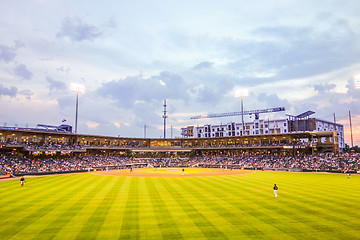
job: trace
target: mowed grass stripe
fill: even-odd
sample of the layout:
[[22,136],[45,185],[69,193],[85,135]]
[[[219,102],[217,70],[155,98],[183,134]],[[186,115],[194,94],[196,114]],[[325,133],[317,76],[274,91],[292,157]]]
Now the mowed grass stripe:
[[[61,232],[64,227],[84,208],[93,197],[97,190],[96,183],[101,187],[106,179],[103,179],[103,182],[95,182],[94,179],[87,178],[85,178],[81,181],[84,181],[84,184],[79,188],[77,193],[73,194],[69,200],[60,208],[55,209],[60,213],[56,215],[57,217],[53,219],[53,221],[48,224],[46,228],[45,228],[37,235],[36,239],[42,238],[51,239],[57,236],[59,232]],[[67,236],[67,240],[71,237],[76,237],[74,236]],[[90,179],[90,182],[86,181],[86,179]]]
[[[76,182],[76,178],[75,180],[74,177],[69,177],[68,180],[64,180],[62,176],[48,176],[44,177],[37,177],[26,179],[25,185],[21,188],[19,179],[10,180],[8,181],[0,182],[0,186],[7,185],[11,186],[11,190],[6,191],[0,191],[5,194],[0,200],[2,206],[6,206],[8,210],[12,212],[10,209],[14,204],[13,211],[23,208],[18,204],[21,202],[26,202],[18,200],[31,199],[35,201],[32,202],[36,203],[39,199],[36,201],[33,199],[35,195],[38,197],[42,197],[41,193],[47,192],[50,189],[54,189],[57,185],[62,184],[62,181],[66,182],[70,181],[72,182]],[[6,194],[7,192],[11,192],[11,194]]]
[[[215,183],[211,182],[214,185],[219,184],[219,187],[226,186],[230,187],[232,190],[227,189],[224,200],[234,208],[239,210],[241,214],[247,216],[245,221],[250,223],[260,231],[264,232],[265,236],[282,237],[287,239],[301,237],[305,238],[309,237],[306,231],[307,225],[299,226],[293,225],[292,227],[288,227],[282,223],[287,222],[291,222],[295,220],[289,215],[278,214],[276,211],[266,211],[267,204],[279,200],[269,196],[266,193],[257,191],[256,187],[252,190],[246,184],[250,182],[249,179],[245,182],[241,178],[241,176],[234,176],[232,177],[219,177]],[[245,224],[244,232],[249,236],[245,237],[258,237],[258,231],[250,231]],[[250,183],[251,186],[254,183]],[[295,231],[297,234],[293,234]]]
[[113,203],[109,206],[109,210],[107,214],[104,222],[99,234],[97,236],[98,239],[120,239],[121,231],[121,227],[123,223],[124,219],[126,204],[129,196],[130,188],[131,178],[127,177],[120,177],[122,178],[115,177],[111,177],[114,179],[118,178],[121,182],[116,183],[117,187],[116,194],[115,194]]
[[[288,239],[300,237],[305,238],[307,237],[306,232],[302,226],[288,228],[286,225],[282,226],[284,222],[292,221],[291,216],[281,215],[273,211],[265,211],[264,207],[266,207],[272,201],[276,201],[273,196],[271,196],[265,191],[259,191],[259,188],[263,188],[266,187],[267,183],[260,183],[254,184],[249,178],[244,182],[243,176],[235,176],[231,177],[223,177],[219,178],[220,186],[230,186],[234,191],[227,191],[229,196],[223,199],[234,207],[234,208],[240,210],[242,214],[246,216],[246,223],[252,225],[264,233],[264,236],[270,236],[273,238],[284,238]],[[249,236],[245,237],[257,238],[258,233],[253,231],[248,231],[246,224],[243,231]],[[293,235],[293,231],[298,232],[299,236]],[[220,181],[222,180],[226,181],[223,183]],[[238,189],[235,192],[234,189]]]
[[[224,206],[229,206],[227,202],[222,201],[222,195],[218,196],[219,191],[214,191],[215,189],[213,184],[210,185],[204,184],[203,178],[196,178],[192,179],[187,179],[181,182],[179,188],[187,189],[193,194],[187,198],[196,204],[197,207],[212,223],[218,227],[219,231],[223,232],[228,238],[233,239],[238,239],[240,236],[249,237],[246,233],[252,232],[258,237],[265,236],[261,229],[254,228],[253,226],[247,224],[244,218],[244,214],[241,212],[234,211],[234,207],[230,205],[231,206],[227,208]],[[222,191],[231,191],[232,189],[223,186]],[[217,181],[217,178],[207,178],[212,181]],[[243,226],[247,226],[244,229]]]
[[[87,202],[91,200],[96,190],[95,185],[93,179],[87,177],[83,177],[78,180],[77,188],[72,192],[67,193],[65,198],[61,199],[63,200],[57,204],[57,207],[41,220],[44,227],[36,236],[35,239],[51,239],[55,238],[60,231],[70,222],[72,218],[76,216],[81,209],[83,209]],[[33,231],[32,234],[36,234],[36,231]],[[99,185],[102,183],[98,183]]]
[[139,179],[139,229],[140,239],[161,239],[162,233],[162,229],[159,228],[159,224],[157,216],[158,212],[156,212],[152,203],[152,199],[156,198],[158,196],[154,196],[152,188],[149,188],[149,183],[151,183],[151,179],[142,177],[137,179]]
[[125,202],[125,207],[121,229],[120,235],[120,239],[139,239],[140,235],[139,234],[139,204],[138,202],[139,192],[138,186],[139,178],[135,177],[133,177],[130,181],[129,195],[128,196],[126,204]]
[[[311,214],[314,216],[304,215],[300,216],[301,212],[300,209],[305,209],[309,208],[308,212],[309,211],[313,211],[313,210],[310,204],[300,205],[294,202],[288,206],[288,208],[282,207],[278,209],[280,211],[276,214],[280,214],[288,216],[294,216],[296,220],[297,219],[303,219],[303,221],[307,223],[310,229],[311,228],[315,230],[312,230],[318,232],[319,228],[322,229],[328,229],[330,232],[333,231],[330,226],[334,227],[332,223],[328,224],[329,220],[325,218],[321,218],[317,215],[315,214]],[[341,219],[337,219],[333,222],[338,225],[341,224]],[[346,234],[342,234],[337,237],[347,237],[345,236],[352,237],[347,234]],[[286,179],[291,178],[292,174],[285,177],[288,178]],[[281,197],[279,198],[283,201],[289,199],[287,198],[282,199]],[[292,208],[291,212],[289,208]],[[337,234],[336,232],[335,235]]]
[[[319,208],[308,203],[303,204],[303,200],[299,201],[289,198],[279,200],[282,202],[282,207],[277,209],[283,214],[296,217],[294,219],[301,219],[314,229],[317,230],[322,229],[322,231],[326,229],[326,232],[331,233],[333,237],[341,238],[344,237],[352,239],[355,237],[351,235],[352,226],[348,224],[351,222],[344,218],[339,218],[332,214],[333,210],[328,208],[318,209]],[[323,203],[325,206],[325,202],[318,201],[319,203]],[[344,233],[339,232],[340,228]],[[286,203],[288,203],[286,209]]]
[[[218,229],[218,226],[213,224],[211,219],[207,218],[206,214],[200,211],[196,205],[192,202],[187,199],[194,193],[189,192],[188,190],[180,189],[181,184],[179,184],[179,180],[175,181],[171,184],[165,185],[169,192],[171,192],[175,199],[183,209],[185,213],[186,213],[196,226],[203,233],[206,238],[211,239],[228,239],[224,233]],[[175,183],[178,186],[174,186]]]
[[[202,231],[194,224],[193,219],[189,215],[183,208],[182,203],[177,199],[175,194],[169,189],[168,185],[172,185],[176,179],[172,178],[155,178],[154,182],[156,190],[159,194],[160,201],[165,204],[162,211],[167,211],[170,215],[175,225],[168,224],[168,228],[167,231],[171,231],[171,227],[176,227],[180,234],[183,239],[204,239],[206,238]],[[158,210],[161,211],[161,209]]]
[[103,225],[109,211],[109,210],[115,199],[116,193],[116,189],[118,189],[118,184],[121,183],[121,178],[108,177],[106,182],[102,183],[101,195],[96,198],[97,205],[94,206],[94,211],[91,216],[84,224],[81,230],[77,235],[77,239],[89,239],[101,234],[103,238],[106,238],[106,232],[107,228],[105,225],[103,231],[102,230]]
[[[318,182],[322,183],[326,190],[327,185],[332,185],[333,189],[337,189],[338,181],[333,181],[328,184],[329,177],[334,177],[329,179],[337,180],[339,176],[337,175],[314,174],[298,173],[275,173],[271,175],[276,177],[283,182],[281,185],[283,190],[287,189],[288,194],[282,196],[280,190],[280,198],[283,202],[291,199],[294,197],[298,197],[298,203],[294,202],[289,207],[293,208],[293,213],[297,214],[301,213],[300,209],[304,209],[304,206],[307,207],[309,212],[317,212],[313,211],[318,207],[331,214],[332,210],[338,208],[342,208],[341,202],[333,203],[328,209],[324,207],[331,202],[331,198],[335,195],[331,193],[332,190],[326,192],[319,193],[315,190],[309,191],[314,185],[316,190],[319,186]],[[291,192],[296,187],[300,188],[300,197],[297,193],[296,195]],[[341,223],[341,218],[337,218],[334,222]],[[324,221],[328,221],[327,217],[323,217]],[[318,214],[312,214],[317,218],[319,217]],[[297,185],[294,181],[295,178],[298,181]],[[264,172],[263,174],[269,175],[269,173]],[[289,180],[292,184],[288,184]],[[310,214],[308,214],[303,217],[306,217]],[[318,219],[319,222],[323,219]]]
[[[49,222],[46,219],[46,215],[53,215],[51,212],[66,201],[66,196],[74,194],[86,184],[81,185],[79,183],[75,184],[71,182],[67,182],[67,184],[64,184],[65,190],[68,186],[69,191],[59,191],[53,188],[52,191],[44,191],[45,196],[49,196],[40,200],[32,207],[30,207],[24,211],[21,211],[24,217],[19,217],[19,220],[7,228],[3,228],[1,232],[0,231],[0,236],[7,236],[8,233],[10,233],[15,237],[21,238],[28,237],[34,235],[37,231],[41,231],[42,228],[46,227]],[[35,188],[32,188],[33,191],[37,192]],[[89,181],[89,179],[86,180]],[[42,219],[45,218],[45,220]]]
[[[11,193],[10,191],[0,198],[0,207],[1,213],[0,224],[3,226],[11,223],[18,222],[21,218],[25,218],[26,216],[31,214],[31,211],[35,211],[37,208],[41,208],[43,202],[47,202],[52,195],[58,192],[57,186],[63,183],[60,176],[60,178],[55,178],[53,183],[49,182],[45,184],[39,185],[41,187],[38,188],[31,185],[22,187],[16,185]],[[18,199],[14,200],[9,205],[7,199],[11,197],[14,193],[18,193]],[[76,181],[74,178],[70,181],[65,181],[64,187],[68,187],[73,186]],[[39,180],[34,178],[33,183]],[[0,235],[2,232],[0,229]],[[5,223],[2,221],[6,221]]]
[[[360,231],[358,200],[360,196],[360,176],[353,176],[349,180],[346,175],[264,172],[258,171],[258,173],[232,176],[172,178],[139,178],[104,176],[89,174],[57,176],[31,179],[22,189],[17,179],[12,184],[14,188],[1,193],[0,204],[0,239],[32,239],[143,239],[242,239],[359,239]],[[274,183],[279,184],[279,198],[275,199],[272,188]],[[7,205],[1,205],[11,199],[14,191],[19,198]],[[212,226],[216,227],[214,231],[223,235],[211,234]],[[90,228],[98,220],[99,226]],[[1,187],[10,183],[0,182]],[[125,229],[135,229],[136,233]],[[87,231],[88,227],[95,231]],[[98,207],[104,204],[104,208]]]
[[[227,199],[233,199],[233,201],[237,201],[239,199],[239,195],[237,193],[233,193],[234,191],[234,187],[227,184],[221,185],[218,188],[217,184],[222,178],[213,177],[209,178],[198,178],[194,182],[191,178],[192,185],[188,187],[192,188],[192,192],[195,192],[194,196],[200,200],[198,201],[204,201],[204,203],[221,217],[229,223],[227,224],[232,226],[222,230],[229,234],[232,238],[236,239],[241,236],[248,238],[256,236],[258,238],[267,235],[262,231],[267,229],[257,228],[256,225],[249,223],[249,217],[252,218],[253,216],[248,214],[240,209],[233,206],[238,206],[242,203],[237,204],[227,201]],[[225,223],[218,223],[220,229],[224,228]],[[274,228],[270,228],[269,232],[270,231],[274,231]],[[218,219],[215,215],[214,218]]]
[[[353,178],[348,179],[346,175],[342,174],[311,173],[305,173],[301,172],[297,173],[281,172],[258,172],[259,176],[263,177],[266,179],[272,179],[274,183],[278,183],[278,185],[284,186],[283,191],[286,195],[286,190],[292,190],[299,189],[298,195],[299,195],[305,192],[309,189],[311,189],[313,193],[328,195],[329,189],[336,194],[344,194],[352,196],[356,195],[360,198],[360,189],[353,186],[354,184],[358,185],[360,180],[358,175],[351,177]],[[291,176],[290,178],[287,176]]]
[[[69,179],[74,177],[70,177],[71,174],[67,174],[65,175],[54,175],[34,176],[24,176],[25,180],[25,182],[24,186],[27,187],[31,186],[34,187],[38,187],[39,185],[43,185],[47,183],[48,182],[57,181],[54,179],[60,176],[62,177],[69,176],[69,178]],[[14,189],[15,186],[19,186],[20,188],[20,178],[22,177],[17,177],[15,178],[11,178],[7,180],[3,181],[0,181],[1,188],[5,191]]]
[[166,205],[165,201],[169,201],[171,199],[162,200],[162,196],[156,186],[160,185],[159,184],[158,179],[154,178],[146,179],[145,183],[147,187],[149,195],[149,200],[151,203],[151,208],[154,213],[154,215],[159,233],[154,239],[165,239],[163,240],[172,239],[184,239],[178,227],[177,223],[172,216],[169,209]]
[[[345,175],[313,174],[296,173],[298,174],[285,175],[286,180],[290,180],[291,184],[284,183],[284,189],[287,188],[288,195],[286,196],[286,200],[291,199],[297,199],[297,205],[293,206],[294,210],[298,212],[299,207],[309,215],[313,215],[316,217],[322,216],[325,222],[332,221],[346,228],[350,225],[354,225],[358,220],[360,212],[353,209],[357,209],[354,204],[344,204],[347,202],[354,202],[353,199],[354,194],[343,196],[347,193],[337,190],[342,188],[341,186],[350,182]],[[348,191],[353,192],[358,192],[359,182],[354,179],[352,188]],[[303,184],[295,183],[291,177],[299,180]],[[309,182],[311,180],[311,184],[304,184],[304,182]],[[321,191],[316,190],[322,186]],[[311,208],[306,208],[303,206],[311,206]],[[311,189],[315,186],[315,190]],[[304,176],[307,179],[303,180]],[[348,212],[350,208],[352,211]],[[283,175],[287,173],[282,173]],[[328,180],[332,179],[332,181]]]
[[106,188],[109,177],[103,176],[97,176],[89,174],[84,175],[84,179],[90,179],[90,182],[84,185],[84,187],[79,189],[77,193],[72,195],[69,203],[75,202],[82,203],[78,205],[71,204],[72,208],[67,211],[71,216],[71,218],[66,219],[66,224],[63,224],[56,234],[52,239],[75,239],[81,233],[82,229],[86,224],[88,220],[96,209],[97,208],[93,207],[98,205],[98,199],[101,199],[102,193],[105,185]]

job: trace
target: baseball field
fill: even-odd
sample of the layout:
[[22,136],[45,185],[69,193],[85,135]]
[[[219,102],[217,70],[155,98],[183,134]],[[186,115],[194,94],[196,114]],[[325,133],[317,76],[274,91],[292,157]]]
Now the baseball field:
[[[360,239],[360,175],[353,175],[349,178],[343,174],[303,173],[252,171],[194,169],[186,168],[182,176],[182,169],[138,169],[121,171],[98,172],[37,177],[26,177],[26,184],[21,188],[19,179],[0,181],[0,239],[161,239]],[[273,186],[276,182],[279,198],[274,197]]]

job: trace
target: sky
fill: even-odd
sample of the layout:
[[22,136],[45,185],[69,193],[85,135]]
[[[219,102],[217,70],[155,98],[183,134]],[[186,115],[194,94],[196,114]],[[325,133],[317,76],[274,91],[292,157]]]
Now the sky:
[[[284,106],[287,111],[259,115],[264,119],[285,119],[287,114],[294,115],[310,110],[315,112],[312,117],[332,121],[343,124],[345,128],[345,140],[350,146],[349,113],[351,113],[354,145],[360,144],[360,89],[355,88],[354,80],[360,73],[360,4],[358,0],[329,0],[319,1],[301,0],[251,0],[196,1],[135,0],[131,1],[53,0],[18,0],[14,1],[0,0],[1,17],[0,27],[0,126],[35,127],[39,124],[58,125],[65,123],[75,127],[76,95],[69,86],[73,83],[84,85],[85,91],[79,94],[78,127],[77,132],[81,134],[130,137],[163,137],[163,105],[165,98],[167,103],[166,137],[181,137],[181,127],[234,122],[240,122],[242,117],[232,117],[196,120],[189,117],[201,114],[235,112],[241,109],[240,99],[236,97],[236,92],[242,89],[249,89],[249,95],[244,98],[244,110],[253,110]],[[245,115],[245,121],[253,120]]]

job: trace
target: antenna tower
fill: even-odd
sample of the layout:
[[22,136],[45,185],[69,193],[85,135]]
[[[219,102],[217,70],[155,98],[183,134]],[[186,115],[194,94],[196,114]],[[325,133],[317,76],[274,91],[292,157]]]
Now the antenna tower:
[[167,107],[166,102],[166,98],[164,101],[164,106],[163,104],[164,109],[163,112],[164,126],[164,140],[166,137],[166,122],[167,114],[166,116],[167,112],[166,107]]

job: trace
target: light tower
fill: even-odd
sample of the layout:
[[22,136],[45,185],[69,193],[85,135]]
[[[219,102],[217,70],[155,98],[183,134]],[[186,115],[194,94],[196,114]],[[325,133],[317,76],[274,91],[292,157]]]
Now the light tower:
[[242,126],[242,134],[243,136],[245,132],[244,117],[244,107],[243,100],[245,96],[246,98],[249,94],[249,90],[247,89],[241,89],[237,91],[236,90],[235,97],[240,98],[241,98],[241,104]]
[[78,97],[79,93],[83,93],[85,91],[85,87],[81,84],[73,83],[71,83],[71,87],[70,85],[71,91],[76,92],[76,109],[75,126],[75,133],[77,133],[78,117]]
[[166,98],[164,101],[164,106],[163,104],[164,109],[163,112],[164,126],[164,140],[166,137],[166,122],[167,114],[166,116],[167,112],[166,107],[167,107],[166,102]]

